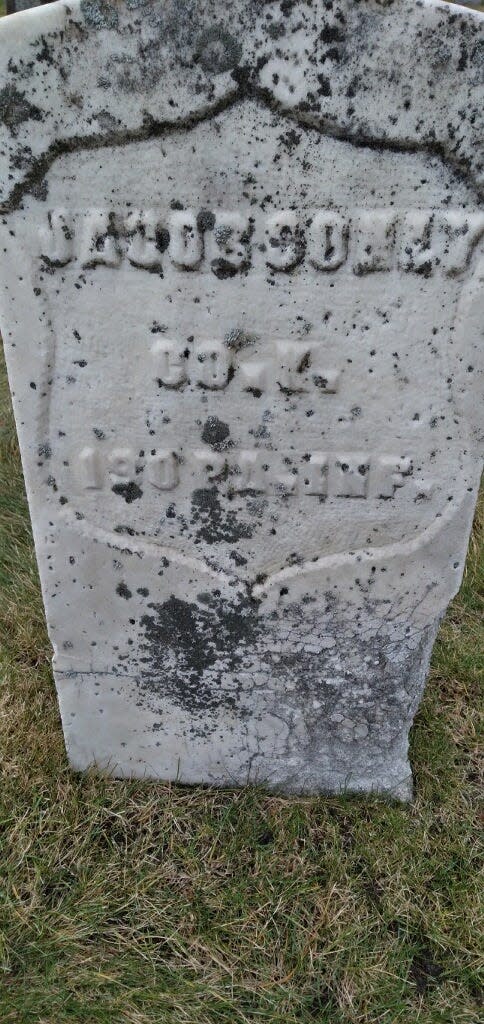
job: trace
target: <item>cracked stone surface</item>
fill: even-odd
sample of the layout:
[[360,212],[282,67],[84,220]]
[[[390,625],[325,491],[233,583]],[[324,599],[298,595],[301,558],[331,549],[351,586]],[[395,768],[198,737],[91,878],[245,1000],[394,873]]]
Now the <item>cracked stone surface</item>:
[[10,17],[0,23],[0,312],[69,761],[78,770],[95,764],[113,774],[228,785],[256,782],[283,792],[376,791],[407,800],[413,792],[407,738],[423,689],[438,623],[461,580],[482,464],[483,184],[483,16],[433,0],[280,0],[201,0],[63,0]]

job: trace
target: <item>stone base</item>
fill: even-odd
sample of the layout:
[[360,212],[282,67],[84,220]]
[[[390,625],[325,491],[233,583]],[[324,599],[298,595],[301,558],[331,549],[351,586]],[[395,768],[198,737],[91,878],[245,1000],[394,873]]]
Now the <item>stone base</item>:
[[361,671],[357,680],[349,659],[336,676],[336,655],[330,653],[332,637],[326,635],[327,652],[303,657],[298,679],[296,665],[285,681],[294,688],[282,689],[284,653],[278,655],[278,673],[265,676],[265,686],[243,690],[244,679],[234,679],[232,691],[226,684],[225,699],[213,711],[211,719],[193,714],[163,697],[163,679],[158,680],[157,696],[146,679],[111,674],[55,671],[69,761],[76,771],[96,767],[115,777],[133,777],[218,786],[262,785],[275,792],[303,795],[350,792],[374,792],[403,800],[411,799],[413,791],[408,752],[408,734],[422,691],[437,626],[408,643],[403,657],[402,646],[381,642],[378,658],[385,671],[379,686],[375,684],[375,664],[371,684]]

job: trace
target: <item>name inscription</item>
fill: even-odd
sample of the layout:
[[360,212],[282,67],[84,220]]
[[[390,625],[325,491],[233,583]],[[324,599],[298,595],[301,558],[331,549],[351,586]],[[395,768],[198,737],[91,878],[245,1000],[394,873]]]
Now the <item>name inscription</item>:
[[74,214],[64,209],[50,211],[40,231],[40,254],[47,269],[63,267],[76,259],[85,270],[100,267],[118,268],[124,264],[162,274],[168,264],[181,271],[207,270],[223,281],[260,264],[271,273],[290,272],[305,262],[316,271],[334,273],[345,265],[356,275],[395,270],[429,276],[439,267],[448,277],[458,275],[467,267],[473,249],[484,230],[484,214],[463,209],[442,211],[420,209],[402,212],[391,208],[340,212],[324,208],[313,212],[284,209],[269,214],[260,222],[247,211],[177,209],[167,212],[159,209],[133,210],[126,213],[107,209],[90,210],[82,214]]

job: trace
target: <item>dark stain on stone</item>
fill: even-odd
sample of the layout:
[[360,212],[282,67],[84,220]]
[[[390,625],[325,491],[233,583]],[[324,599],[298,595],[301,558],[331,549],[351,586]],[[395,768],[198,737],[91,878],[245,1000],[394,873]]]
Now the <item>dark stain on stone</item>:
[[302,133],[295,130],[296,129],[291,128],[284,134],[279,137],[280,144],[286,149],[288,153],[292,154],[299,144],[302,137]]
[[236,706],[238,686],[230,690],[222,689],[219,684],[226,673],[235,675],[246,670],[246,658],[255,648],[263,625],[258,619],[256,605],[246,596],[229,602],[216,591],[202,595],[203,603],[186,602],[172,595],[168,600],[161,604],[149,604],[150,614],[143,615],[140,621],[145,634],[139,647],[142,653],[143,673],[142,685],[156,694],[168,699],[192,713],[204,716],[221,705]]
[[191,524],[197,526],[196,535],[198,541],[203,541],[208,544],[216,544],[222,542],[235,543],[242,539],[250,539],[253,534],[253,527],[246,523],[240,522],[236,512],[223,510],[217,488],[214,486],[210,488],[195,489],[192,496],[192,513]]
[[7,126],[14,135],[18,127],[27,120],[42,120],[42,114],[41,110],[26,99],[24,92],[20,92],[13,84],[7,84],[0,92],[0,118]]
[[38,199],[40,203],[44,203],[47,198],[49,191],[48,185],[46,181],[35,181],[30,190],[31,195],[34,199]]
[[215,416],[209,416],[204,425],[202,433],[202,440],[216,451],[219,452],[227,450],[232,444],[230,440],[230,429],[228,425],[220,420]]
[[35,56],[36,63],[46,62],[45,63],[51,66],[55,66],[55,60],[53,50],[49,45],[45,36],[41,35],[40,40],[41,46]]
[[239,272],[237,267],[233,265],[230,261],[223,258],[217,258],[211,261],[211,269],[215,276],[220,280],[228,280],[236,276]]
[[326,24],[321,31],[321,41],[327,44],[331,43],[342,42],[344,41],[344,35],[339,27],[334,25],[330,25]]
[[112,489],[113,493],[122,497],[129,504],[141,498],[143,494],[141,488],[133,481],[122,484],[120,483],[113,485]]
[[135,536],[135,530],[127,525],[121,524],[114,527],[114,532],[118,534],[131,536],[131,537]]
[[120,582],[116,588],[116,593],[120,596],[126,600],[128,600],[132,597],[132,593],[127,586],[125,582]]
[[322,74],[318,74],[318,79],[320,87],[320,95],[328,97],[332,95],[331,83],[328,77]]

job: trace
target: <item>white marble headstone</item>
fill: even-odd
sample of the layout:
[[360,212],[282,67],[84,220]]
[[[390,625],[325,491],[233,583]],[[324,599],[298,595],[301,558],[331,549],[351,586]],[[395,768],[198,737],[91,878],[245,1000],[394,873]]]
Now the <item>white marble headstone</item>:
[[480,474],[483,238],[482,187],[482,16],[432,0],[323,0],[269,3],[253,0],[66,0],[3,20],[0,29],[1,318],[67,747],[74,768],[98,765],[114,774],[217,784],[262,783],[285,792],[375,790],[408,799],[412,792],[407,736],[421,696],[438,623],[461,580]]

